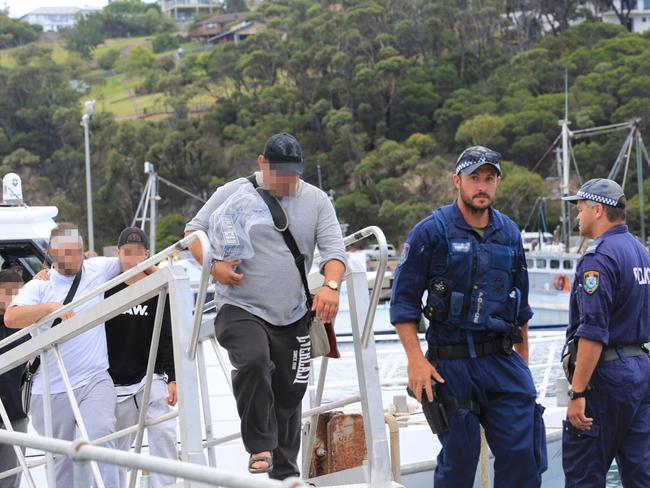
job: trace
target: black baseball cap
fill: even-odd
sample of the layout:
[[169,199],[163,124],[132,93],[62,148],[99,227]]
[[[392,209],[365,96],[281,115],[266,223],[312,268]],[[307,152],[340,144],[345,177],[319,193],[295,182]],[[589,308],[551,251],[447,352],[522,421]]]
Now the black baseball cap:
[[502,174],[500,165],[501,159],[501,154],[484,146],[471,146],[473,147],[466,148],[457,159],[455,171],[456,174],[462,173],[467,175],[471,174],[483,165],[488,164],[495,167],[499,176]]
[[263,154],[269,163],[270,167],[274,170],[285,171],[302,174],[304,169],[303,159],[300,144],[294,136],[286,132],[282,132],[272,136],[266,141]]
[[148,239],[146,233],[142,229],[135,227],[127,227],[119,234],[117,246],[118,248],[126,244],[136,243],[141,244],[147,249],[149,248]]
[[625,200],[620,199],[625,196],[622,187],[613,180],[601,178],[597,178],[588,181],[582,185],[575,195],[565,197],[561,198],[572,203],[576,203],[580,200],[588,200],[610,206],[625,209]]

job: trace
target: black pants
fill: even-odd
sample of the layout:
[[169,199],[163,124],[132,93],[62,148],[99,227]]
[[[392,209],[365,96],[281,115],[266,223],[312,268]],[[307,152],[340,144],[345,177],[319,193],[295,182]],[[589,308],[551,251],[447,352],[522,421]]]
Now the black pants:
[[249,453],[273,451],[273,469],[269,476],[280,480],[301,474],[296,461],[300,445],[301,433],[301,402],[308,384],[310,364],[309,314],[293,324],[282,326],[273,325],[256,316],[249,313],[238,307],[226,304],[222,306],[215,320],[215,330],[218,341],[228,352],[231,363],[235,369],[232,374],[233,388],[241,423],[241,430],[244,446]]

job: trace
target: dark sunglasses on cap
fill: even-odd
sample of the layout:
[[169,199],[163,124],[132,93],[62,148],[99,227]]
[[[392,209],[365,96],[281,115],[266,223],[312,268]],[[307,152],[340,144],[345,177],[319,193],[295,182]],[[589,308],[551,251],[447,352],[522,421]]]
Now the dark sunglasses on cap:
[[462,153],[458,159],[457,164],[463,162],[467,161],[478,162],[485,162],[495,164],[499,164],[501,161],[501,154],[488,148],[473,147],[467,149]]

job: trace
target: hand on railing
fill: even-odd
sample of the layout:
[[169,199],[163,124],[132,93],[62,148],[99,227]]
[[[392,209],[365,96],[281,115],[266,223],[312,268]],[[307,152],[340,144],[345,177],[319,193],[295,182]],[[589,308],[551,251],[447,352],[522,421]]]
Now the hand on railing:
[[[64,305],[60,303],[54,302],[49,302],[45,305],[51,306],[51,311],[50,309],[49,313],[53,313],[60,309],[64,307]],[[61,321],[64,321],[69,319],[75,316],[75,311],[72,309],[63,313],[60,317]]]

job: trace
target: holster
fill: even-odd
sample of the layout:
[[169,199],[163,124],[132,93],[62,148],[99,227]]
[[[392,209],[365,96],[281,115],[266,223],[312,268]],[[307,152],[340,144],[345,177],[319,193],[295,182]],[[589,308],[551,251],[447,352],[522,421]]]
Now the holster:
[[449,424],[446,410],[445,409],[444,404],[436,399],[432,402],[426,401],[422,403],[422,410],[426,420],[430,427],[431,431],[435,434],[439,434],[447,432],[449,429]]
[[[467,410],[476,415],[480,414],[480,406],[472,400],[459,400],[454,397],[440,397],[438,385],[435,381],[432,381],[432,387],[434,394],[434,400],[430,403],[425,391],[422,392],[422,401],[421,408],[433,434],[441,434],[449,431],[449,417],[458,410],[462,409]],[[407,387],[407,392],[411,397],[416,398],[411,389]]]

